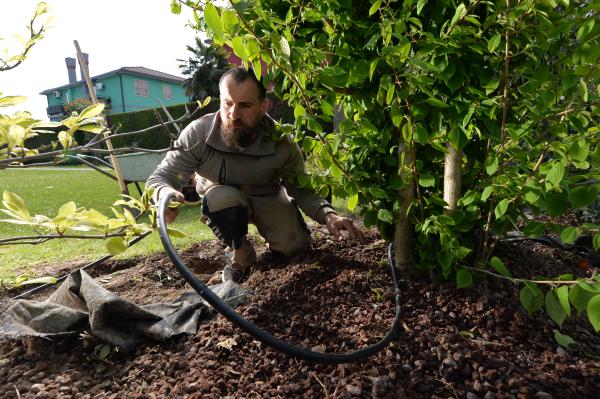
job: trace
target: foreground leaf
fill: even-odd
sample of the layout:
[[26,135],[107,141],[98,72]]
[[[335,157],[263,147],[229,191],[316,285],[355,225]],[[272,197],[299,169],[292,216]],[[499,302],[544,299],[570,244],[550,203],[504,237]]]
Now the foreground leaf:
[[571,337],[565,334],[563,334],[559,331],[558,330],[554,330],[554,337],[558,344],[563,347],[568,349],[569,346],[576,343]]
[[600,295],[596,295],[588,301],[587,310],[588,317],[595,331],[596,332],[600,332]]
[[554,291],[555,290],[551,290],[546,293],[545,300],[545,307],[548,314],[553,321],[558,324],[561,329],[562,325],[567,316],[563,308]]
[[520,291],[520,301],[522,305],[530,315],[541,309],[544,303],[544,295],[535,284],[530,284],[525,285]]
[[123,252],[127,249],[127,244],[126,240],[122,237],[113,237],[108,240],[107,241],[106,246],[109,253],[114,256],[119,254]]

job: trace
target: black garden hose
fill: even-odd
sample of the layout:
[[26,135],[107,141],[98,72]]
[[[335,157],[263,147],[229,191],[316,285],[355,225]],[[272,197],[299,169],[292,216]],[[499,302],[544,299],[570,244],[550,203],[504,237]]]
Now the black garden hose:
[[195,274],[189,270],[177,253],[168,235],[165,216],[170,200],[175,200],[175,195],[164,195],[160,200],[158,211],[158,225],[160,238],[167,254],[179,272],[195,291],[220,313],[240,328],[255,338],[279,351],[298,358],[315,362],[333,364],[354,362],[370,356],[381,350],[398,334],[401,325],[400,316],[400,292],[398,279],[393,260],[391,243],[388,249],[388,258],[395,287],[395,294],[396,312],[393,324],[387,334],[378,342],[365,348],[351,352],[340,354],[331,354],[318,352],[296,346],[281,340],[262,330],[241,316],[230,306],[222,300],[197,278]]

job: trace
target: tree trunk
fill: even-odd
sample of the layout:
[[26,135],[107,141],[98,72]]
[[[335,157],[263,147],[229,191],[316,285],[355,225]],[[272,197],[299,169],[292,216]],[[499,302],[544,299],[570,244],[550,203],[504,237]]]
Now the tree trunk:
[[401,171],[401,179],[410,181],[406,188],[399,193],[399,201],[401,205],[399,212],[401,219],[395,226],[393,247],[396,267],[402,272],[409,274],[414,273],[415,265],[414,253],[412,240],[414,227],[410,215],[407,215],[407,211],[415,196],[415,189],[414,182],[408,178],[406,170],[413,170],[414,158],[414,149],[407,149],[406,143],[400,143],[399,148],[399,160],[401,163],[399,167]]
[[461,190],[461,163],[462,151],[455,149],[453,145],[448,142],[447,147],[447,152],[445,156],[444,171],[444,182],[443,199],[448,204],[446,207],[447,213],[456,210],[458,201],[462,195]]

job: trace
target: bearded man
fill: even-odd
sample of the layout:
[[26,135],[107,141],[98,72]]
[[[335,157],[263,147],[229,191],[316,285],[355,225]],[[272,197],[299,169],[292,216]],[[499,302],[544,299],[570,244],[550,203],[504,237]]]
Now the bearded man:
[[[176,150],[169,151],[164,159],[147,181],[147,186],[155,188],[154,198],[157,202],[161,196],[174,192],[178,201],[183,202],[182,187],[192,175],[196,175],[196,189],[203,199],[202,213],[209,226],[225,246],[226,265],[222,273],[222,280],[240,282],[248,273],[256,258],[256,252],[247,237],[249,223],[254,224],[272,252],[291,258],[304,251],[310,243],[310,232],[298,208],[315,221],[326,226],[329,232],[337,239],[343,238],[342,231],[346,230],[353,239],[362,240],[362,234],[350,219],[337,215],[332,206],[313,192],[297,185],[299,175],[305,174],[304,161],[300,148],[290,137],[280,137],[275,121],[267,114],[268,102],[264,85],[257,79],[253,71],[242,67],[237,67],[227,71],[219,80],[220,108],[218,112],[206,115],[187,125],[176,142]],[[175,219],[177,210],[169,209],[166,218],[169,224]]]

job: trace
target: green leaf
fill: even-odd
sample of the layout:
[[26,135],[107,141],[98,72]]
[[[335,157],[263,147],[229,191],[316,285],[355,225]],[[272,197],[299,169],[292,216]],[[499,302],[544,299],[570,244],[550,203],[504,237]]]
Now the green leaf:
[[498,203],[494,211],[496,219],[500,219],[506,212],[508,208],[509,202],[509,200],[505,198]]
[[548,173],[546,177],[546,181],[550,183],[554,186],[559,186],[559,185],[563,178],[565,174],[565,166],[560,163],[555,163],[552,167],[550,171]]
[[232,39],[232,47],[235,54],[243,60],[247,60],[247,59],[249,55],[245,44],[242,37],[237,36]]
[[347,206],[350,211],[354,211],[355,207],[356,208],[359,199],[358,194],[354,194],[348,198]]
[[435,177],[431,175],[427,174],[421,174],[419,177],[419,185],[423,187],[434,187],[435,185]]
[[598,198],[599,192],[597,187],[593,185],[586,185],[582,186],[579,186],[572,189],[568,192],[569,201],[574,208],[585,207],[595,202]]
[[565,285],[562,286],[556,289],[556,294],[563,309],[566,315],[569,316],[571,315],[571,308],[569,300],[569,287]]
[[498,159],[495,154],[491,153],[487,158],[485,162],[485,166],[486,172],[489,176],[493,175],[498,169],[499,165],[499,163]]
[[587,310],[588,317],[596,333],[600,331],[600,295],[596,295],[588,301]]
[[417,5],[417,15],[420,15],[422,10],[425,5],[427,1],[428,0],[418,0]]
[[582,139],[583,140],[574,141],[569,147],[569,154],[573,160],[582,162],[587,160],[590,150],[590,143]]
[[375,187],[368,189],[369,193],[375,197],[375,198],[382,199],[387,198],[387,194],[383,189]]
[[38,278],[30,279],[23,281],[21,281],[17,284],[20,286],[24,285],[39,284],[55,284],[58,280],[54,277],[40,277]]
[[401,124],[404,117],[404,115],[400,106],[398,102],[394,102],[390,107],[390,115],[392,122],[395,127],[400,127]]
[[96,125],[82,125],[84,126],[79,126],[78,129],[79,131],[83,131],[91,133],[96,134],[102,133],[105,129],[104,127]]
[[578,86],[580,95],[581,95],[583,101],[586,102],[588,101],[588,90],[587,85],[584,79],[582,77],[579,81],[579,85]]
[[76,206],[75,202],[71,201],[62,205],[60,209],[59,208],[58,216],[66,217],[70,217],[74,215],[77,209]]
[[109,239],[108,238],[106,245],[107,249],[110,254],[114,256],[119,254],[123,252],[127,249],[127,242],[125,238],[121,237],[113,237]]
[[291,53],[290,47],[288,42],[285,37],[282,36],[280,40],[280,48],[283,54],[286,58],[289,58]]
[[169,227],[168,225],[167,230],[169,236],[173,237],[182,238],[187,237],[187,234],[183,231],[179,229],[173,227]]
[[544,223],[536,221],[532,221],[527,223],[527,224],[523,229],[523,234],[527,236],[528,237],[532,237],[542,235],[544,234],[546,229],[546,225]]
[[593,30],[595,23],[595,18],[587,18],[585,22],[580,26],[577,32],[577,38],[579,41],[583,41],[589,33]]
[[313,118],[309,118],[307,122],[307,125],[308,129],[312,131],[317,133],[321,133],[323,130],[322,126],[320,124],[317,120]]
[[223,35],[223,31],[222,22],[216,7],[210,3],[207,3],[204,8],[204,19],[209,29],[211,29],[215,35],[215,36],[220,37]]
[[294,117],[297,119],[306,115],[306,111],[304,107],[300,104],[298,102],[294,108]]
[[490,260],[490,264],[494,270],[495,270],[500,274],[505,277],[512,277],[511,273],[510,272],[502,261],[502,260],[495,256],[493,256]]
[[566,244],[569,244],[575,242],[575,241],[579,236],[580,234],[579,227],[570,226],[564,229],[563,229],[560,235],[561,241]]
[[382,0],[376,0],[371,6],[369,10],[369,17],[379,10],[380,6],[381,6]]
[[457,273],[456,275],[457,285],[458,288],[466,288],[470,286],[471,286],[473,280],[472,275],[472,273],[468,270],[464,269],[460,269]]
[[389,105],[392,101],[394,96],[395,90],[395,84],[394,86],[393,84],[389,86],[386,95],[386,104],[388,104]]
[[14,216],[21,220],[26,221],[30,221],[31,217],[26,205],[23,199],[18,195],[14,193],[7,191],[3,191],[3,205],[8,209],[14,212]]
[[500,81],[499,79],[494,79],[490,81],[485,85],[486,93],[486,95],[488,95],[493,92],[498,88]]
[[462,2],[457,8],[453,17],[450,24],[450,28],[453,28],[454,26],[458,21],[460,19],[466,15],[467,13],[466,7]]
[[481,197],[481,201],[483,202],[487,201],[487,200],[493,192],[493,187],[491,186],[487,186],[483,191]]
[[428,104],[440,108],[449,108],[450,106],[443,101],[433,97],[430,97],[425,100]]
[[[535,290],[531,284],[526,284],[520,291],[520,301],[522,305],[530,315],[541,309],[544,303],[544,295],[539,289]],[[536,284],[534,288],[537,288]]]
[[568,201],[567,197],[564,193],[552,192],[545,192],[545,200],[548,213],[551,216],[559,216],[566,212],[568,208]]
[[373,75],[377,67],[379,59],[377,58],[370,63],[369,70],[369,80],[372,81]]
[[593,238],[593,246],[596,251],[600,250],[600,233],[596,233]]
[[561,329],[562,325],[567,316],[553,289],[546,293],[545,300],[545,307],[548,314],[553,321],[558,324]]
[[24,96],[7,96],[5,97],[0,97],[0,107],[7,107],[16,105],[25,102],[28,98]]
[[172,0],[171,5],[171,13],[179,15],[181,12],[181,5],[178,0]]
[[576,285],[570,288],[569,295],[569,301],[577,310],[580,313],[584,311],[589,301],[595,294],[591,292],[585,290],[578,285]]
[[557,343],[561,346],[567,349],[571,345],[577,342],[571,338],[571,337],[565,334],[563,334],[558,330],[554,330],[554,337]]
[[391,223],[393,220],[393,213],[386,209],[380,209],[377,214],[377,218],[382,221],[389,223]]
[[100,103],[95,104],[88,107],[83,110],[79,115],[77,119],[80,121],[90,118],[95,117],[101,114],[105,107],[104,103],[100,102]]
[[501,34],[496,34],[488,40],[488,51],[492,53],[499,45],[501,40]]

